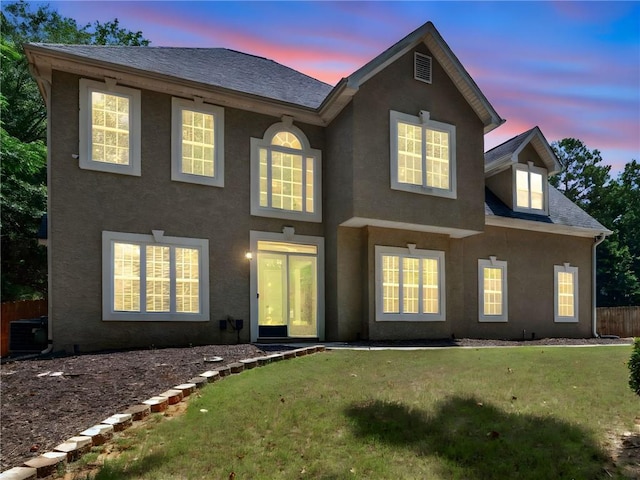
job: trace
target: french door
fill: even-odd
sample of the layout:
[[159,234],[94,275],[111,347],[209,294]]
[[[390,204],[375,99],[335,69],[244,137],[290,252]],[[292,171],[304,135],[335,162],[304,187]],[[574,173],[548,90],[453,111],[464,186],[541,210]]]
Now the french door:
[[255,255],[255,269],[252,274],[255,291],[252,308],[252,324],[257,326],[257,337],[262,338],[320,338],[319,322],[323,303],[321,296],[321,277],[319,269],[319,245],[286,241],[260,240],[254,241]]

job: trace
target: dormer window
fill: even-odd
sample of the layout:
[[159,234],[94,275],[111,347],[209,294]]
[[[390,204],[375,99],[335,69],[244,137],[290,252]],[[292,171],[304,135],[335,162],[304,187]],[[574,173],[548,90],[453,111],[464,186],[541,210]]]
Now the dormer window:
[[547,171],[543,168],[535,167],[531,161],[527,165],[523,164],[516,164],[513,168],[513,174],[515,186],[514,191],[514,210],[522,212],[548,214],[547,195],[548,190],[547,177]]

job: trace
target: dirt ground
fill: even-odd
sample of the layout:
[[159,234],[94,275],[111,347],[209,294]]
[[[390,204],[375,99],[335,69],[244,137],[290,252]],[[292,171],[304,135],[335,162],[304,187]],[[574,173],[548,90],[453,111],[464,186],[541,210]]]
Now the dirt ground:
[[[265,351],[253,345],[213,345],[188,348],[173,348],[92,354],[11,361],[7,361],[0,367],[0,402],[1,448],[0,471],[19,465],[26,460],[51,450],[63,441],[98,423],[112,415],[161,393],[206,371],[244,359],[263,356]],[[210,362],[214,357],[223,357],[221,362]]]
[[[286,346],[247,345],[243,344],[143,350],[16,360],[5,359],[0,369],[0,422],[1,426],[0,449],[0,472],[21,464],[26,460],[48,451],[66,439],[133,405],[143,401],[208,370],[244,359],[285,350]],[[451,345],[475,347],[502,345],[585,345],[597,343],[631,343],[631,339],[544,339],[524,342],[510,341],[491,341],[460,339],[455,341],[391,342],[361,342],[355,345],[360,347],[401,346],[444,346]],[[640,429],[612,441],[615,446],[612,457],[628,465],[640,477]],[[222,362],[210,362],[215,357],[222,357]]]

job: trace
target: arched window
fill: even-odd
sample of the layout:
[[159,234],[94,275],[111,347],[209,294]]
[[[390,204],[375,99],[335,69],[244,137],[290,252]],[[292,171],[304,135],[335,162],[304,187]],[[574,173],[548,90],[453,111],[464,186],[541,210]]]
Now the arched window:
[[252,215],[321,222],[321,155],[319,150],[311,149],[307,138],[299,128],[283,122],[270,126],[262,139],[251,138],[252,156]]

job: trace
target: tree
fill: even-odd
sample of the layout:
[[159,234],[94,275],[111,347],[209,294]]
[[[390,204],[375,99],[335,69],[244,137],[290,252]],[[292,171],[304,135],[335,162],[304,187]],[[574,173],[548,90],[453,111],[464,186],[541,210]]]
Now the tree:
[[613,232],[598,248],[596,272],[597,289],[597,305],[602,306],[619,306],[640,304],[640,228],[640,214],[638,209],[640,204],[640,166],[634,161],[627,165],[623,173],[616,180],[610,177],[610,166],[602,165],[602,158],[599,150],[591,150],[581,141],[570,137],[552,144],[552,148],[565,167],[563,171],[550,179],[550,183],[601,223]]
[[141,32],[134,32],[121,28],[117,19],[104,23],[98,21],[80,27],[74,19],[61,16],[47,5],[39,6],[34,10],[32,4],[24,1],[4,4],[0,16],[0,29],[2,33],[0,48],[2,67],[0,74],[0,100],[2,104],[1,140],[0,153],[1,159],[0,170],[2,210],[0,214],[2,249],[2,301],[39,297],[46,295],[47,273],[46,250],[37,244],[36,233],[42,216],[46,211],[46,108],[35,81],[30,74],[27,61],[22,48],[22,43],[35,42],[77,44],[111,44],[141,46],[149,45],[149,41],[143,38]]
[[3,63],[2,72],[0,79],[2,92],[7,102],[6,109],[3,109],[3,121],[4,127],[10,135],[25,142],[39,140],[46,141],[46,109],[35,82],[30,74],[26,58],[22,53],[22,43],[32,42],[75,44],[85,44],[147,46],[150,42],[142,37],[141,31],[133,32],[120,28],[118,19],[104,23],[97,21],[80,27],[74,19],[61,16],[47,5],[41,5],[34,11],[31,4],[24,1],[4,5],[0,18],[0,27],[4,44],[9,45],[19,53],[18,57]]
[[634,343],[633,350],[630,359],[628,363],[628,367],[630,372],[629,379],[629,386],[633,392],[640,396],[640,338],[635,338]]

